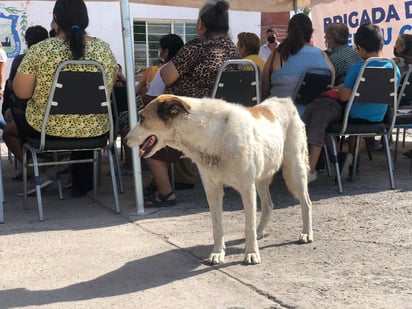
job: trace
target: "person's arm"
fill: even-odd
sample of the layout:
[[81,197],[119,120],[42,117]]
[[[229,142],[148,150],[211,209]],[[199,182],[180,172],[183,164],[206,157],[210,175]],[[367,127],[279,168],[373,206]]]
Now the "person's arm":
[[4,89],[3,90],[5,79],[5,74],[6,66],[6,62],[0,62],[0,99],[4,98],[3,97]]
[[326,52],[322,51],[323,56],[328,65],[329,68],[332,73],[332,85],[334,85],[335,81],[336,74],[335,69]]
[[268,97],[270,93],[271,81],[270,83],[272,71],[273,72],[274,72],[280,69],[281,67],[280,55],[276,48],[270,55],[266,62],[261,74],[262,86],[262,99],[264,99]]
[[17,72],[15,77],[13,81],[13,90],[17,97],[21,98],[22,99],[30,99],[34,91],[36,82],[36,76],[32,74],[25,74],[18,72]]
[[339,91],[339,97],[342,102],[344,102],[348,101],[351,95],[352,91],[352,89],[342,87]]
[[151,71],[151,67],[147,67],[145,71],[135,88],[135,91],[136,95],[145,95],[147,92],[147,86],[146,86],[149,75]]
[[166,86],[167,87],[171,86],[179,77],[180,75],[177,69],[171,60],[169,62],[162,66],[161,72],[160,72],[162,79]]

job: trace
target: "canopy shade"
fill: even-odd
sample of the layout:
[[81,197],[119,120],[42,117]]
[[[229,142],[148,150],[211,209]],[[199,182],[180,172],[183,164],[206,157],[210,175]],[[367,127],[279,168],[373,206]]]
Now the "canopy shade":
[[[270,12],[284,12],[294,10],[300,8],[307,7],[311,5],[311,0],[259,0],[255,1],[251,0],[230,0],[230,10],[247,11]],[[205,0],[129,0],[129,3],[137,3],[157,5],[176,6],[183,7],[187,7],[200,8],[204,4]],[[85,0],[88,1],[95,1],[99,2],[110,1],[114,1],[112,0]]]

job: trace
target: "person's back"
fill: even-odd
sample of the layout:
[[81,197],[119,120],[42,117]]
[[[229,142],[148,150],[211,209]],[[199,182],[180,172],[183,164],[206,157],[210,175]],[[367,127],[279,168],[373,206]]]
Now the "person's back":
[[[63,61],[72,59],[72,55],[68,43],[57,36],[34,45],[24,58],[19,68],[19,72],[27,74],[34,74],[36,77],[36,86],[32,97],[28,102],[26,113],[28,123],[40,132],[49,93],[56,68]],[[63,116],[51,116],[48,133],[55,136],[68,137],[77,137],[98,136],[106,132],[108,127],[104,116],[100,115],[96,115],[87,120],[89,126],[89,130],[84,130],[84,126],[78,122],[73,123],[72,121],[75,116],[71,115]],[[117,67],[117,64],[108,44],[97,38],[93,38],[85,41],[85,51],[84,56],[80,59],[97,61],[102,64],[106,72],[114,72]],[[109,89],[112,89],[113,83],[113,74],[106,74]]]
[[[382,57],[383,39],[381,30],[378,26],[371,24],[363,24],[357,30],[355,38],[355,44],[361,58],[365,60],[372,57]],[[352,119],[359,119],[374,122],[382,121],[387,110],[387,105],[383,104],[371,104],[372,102],[368,102],[369,104],[353,104],[349,114]],[[346,75],[343,87],[339,92],[340,99],[344,102],[350,98],[352,92],[359,73],[363,64],[363,61],[352,66],[348,71]],[[392,62],[378,60],[370,62],[369,66],[382,67],[392,67]],[[397,78],[399,83],[400,73],[398,68],[396,67]]]
[[[286,38],[272,54],[266,63],[262,75],[262,88],[263,98],[272,97],[292,97],[299,81],[305,70],[311,66],[329,68],[334,76],[334,69],[326,54],[318,48],[311,45],[310,43],[313,31],[311,19],[303,14],[295,14],[289,22],[288,27],[288,33]],[[306,105],[297,104],[298,112],[302,114]]]
[[282,64],[281,68],[271,74],[271,80],[270,97],[274,96],[279,97],[291,97],[294,91],[300,78],[306,69],[312,66],[321,67],[329,67],[320,49],[316,47],[306,45],[301,48],[297,54],[289,56],[286,62]]
[[166,93],[185,96],[196,97],[200,97],[210,96],[219,69],[226,60],[240,58],[239,52],[234,44],[226,35],[216,37],[196,38],[186,43],[183,47],[171,61],[179,72],[180,76],[175,82],[166,89]]

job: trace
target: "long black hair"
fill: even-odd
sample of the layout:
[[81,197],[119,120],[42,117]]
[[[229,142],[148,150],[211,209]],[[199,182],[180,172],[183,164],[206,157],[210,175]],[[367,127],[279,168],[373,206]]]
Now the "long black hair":
[[89,23],[87,8],[83,0],[57,0],[53,10],[54,20],[59,28],[59,29],[63,30],[66,35],[66,40],[69,44],[73,59],[78,59],[84,56],[84,50],[85,44],[84,40],[85,30]]
[[312,35],[313,31],[312,23],[309,17],[304,14],[300,13],[293,16],[288,24],[287,36],[278,48],[281,56],[283,60],[287,60],[290,55],[294,55],[298,53],[301,48],[307,43],[309,43]]

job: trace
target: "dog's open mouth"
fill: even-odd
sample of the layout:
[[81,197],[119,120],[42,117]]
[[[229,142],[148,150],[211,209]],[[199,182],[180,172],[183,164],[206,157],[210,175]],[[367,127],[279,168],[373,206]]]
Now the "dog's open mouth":
[[157,143],[157,139],[155,135],[151,135],[144,141],[140,148],[139,153],[139,158],[141,158],[151,151],[151,150]]

